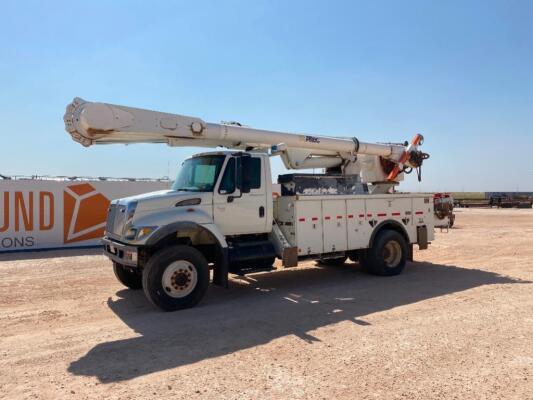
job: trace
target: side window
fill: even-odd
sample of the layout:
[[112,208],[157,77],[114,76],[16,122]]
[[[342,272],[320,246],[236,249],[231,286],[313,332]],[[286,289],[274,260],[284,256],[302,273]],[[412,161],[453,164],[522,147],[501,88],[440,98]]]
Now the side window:
[[261,159],[257,157],[251,157],[247,158],[243,158],[243,183],[249,183],[249,187],[252,189],[257,189],[261,187]]
[[235,158],[230,158],[227,163],[226,168],[219,187],[219,194],[232,194],[235,190]]

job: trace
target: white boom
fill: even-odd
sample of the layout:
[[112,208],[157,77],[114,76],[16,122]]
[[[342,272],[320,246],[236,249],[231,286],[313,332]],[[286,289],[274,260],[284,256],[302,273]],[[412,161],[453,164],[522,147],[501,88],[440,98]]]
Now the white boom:
[[237,123],[207,123],[198,118],[96,102],[88,102],[80,98],[76,98],[68,106],[64,117],[65,127],[74,140],[85,146],[112,143],[165,143],[171,146],[216,147],[220,146],[232,149],[270,149],[273,154],[280,154],[288,168],[329,168],[356,162],[357,154],[381,157],[394,163],[394,170],[388,171],[387,181],[394,181],[404,167],[419,167],[422,161],[417,155],[424,154],[416,150],[424,138],[417,134],[409,146],[398,144],[379,144],[362,142],[355,138],[343,138],[261,130],[242,126]]

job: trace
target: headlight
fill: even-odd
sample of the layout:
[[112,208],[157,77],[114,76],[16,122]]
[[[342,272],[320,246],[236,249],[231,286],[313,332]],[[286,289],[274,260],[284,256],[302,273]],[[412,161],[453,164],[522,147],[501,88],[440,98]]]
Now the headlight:
[[131,240],[135,239],[135,237],[137,233],[137,229],[135,228],[129,228],[124,235],[124,238],[127,240]]
[[124,236],[125,240],[133,240],[135,239],[140,240],[148,236],[154,231],[155,231],[157,227],[130,227],[126,232]]
[[141,227],[143,228],[138,228],[137,234],[137,238],[138,240],[143,238],[149,235],[154,231],[155,231],[157,227]]

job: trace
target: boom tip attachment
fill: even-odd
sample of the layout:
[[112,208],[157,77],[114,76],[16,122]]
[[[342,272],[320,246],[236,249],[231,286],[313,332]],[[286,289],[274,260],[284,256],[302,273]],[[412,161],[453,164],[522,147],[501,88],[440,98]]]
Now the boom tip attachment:
[[71,103],[67,105],[65,114],[63,118],[65,126],[65,130],[70,134],[73,140],[81,144],[85,147],[89,147],[93,144],[92,140],[82,135],[77,129],[77,124],[81,110],[81,106],[87,102],[81,98],[75,97]]

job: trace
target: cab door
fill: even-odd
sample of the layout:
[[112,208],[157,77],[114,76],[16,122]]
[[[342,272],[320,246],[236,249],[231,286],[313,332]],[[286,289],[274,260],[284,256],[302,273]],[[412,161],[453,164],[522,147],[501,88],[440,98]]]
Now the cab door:
[[[224,235],[250,234],[267,232],[267,199],[264,157],[246,154],[227,157],[224,170],[215,189],[213,209],[214,221]],[[242,192],[239,187],[239,180],[251,190],[247,193]]]

